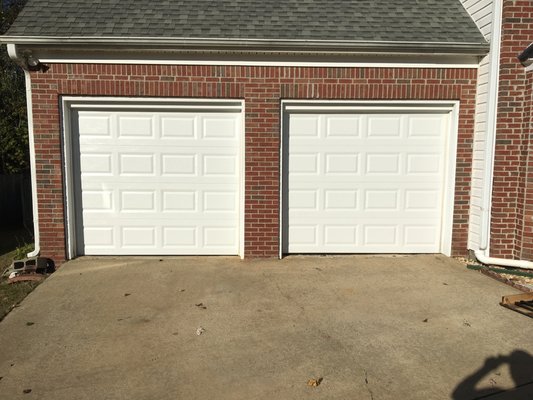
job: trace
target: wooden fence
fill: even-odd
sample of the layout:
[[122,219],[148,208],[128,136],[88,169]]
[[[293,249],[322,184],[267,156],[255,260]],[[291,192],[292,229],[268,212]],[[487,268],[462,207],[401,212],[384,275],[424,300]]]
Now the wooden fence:
[[0,228],[15,227],[31,227],[32,223],[32,208],[31,181],[29,173],[21,173],[23,174],[4,175],[0,175]]

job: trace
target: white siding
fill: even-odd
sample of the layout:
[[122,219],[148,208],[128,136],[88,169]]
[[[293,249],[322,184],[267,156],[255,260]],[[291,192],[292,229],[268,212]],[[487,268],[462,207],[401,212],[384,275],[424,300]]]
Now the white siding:
[[[482,206],[483,183],[484,173],[484,157],[486,145],[487,111],[488,86],[489,76],[489,54],[481,60],[478,76],[478,81],[476,105],[475,128],[473,151],[471,201],[469,231],[468,246],[469,249],[478,249],[480,244],[480,229]],[[486,39],[489,42],[492,30],[492,20],[493,0],[461,0],[464,7],[468,12]]]
[[492,15],[492,0],[461,0],[462,5],[467,11],[478,27],[487,40],[490,40],[491,29]]

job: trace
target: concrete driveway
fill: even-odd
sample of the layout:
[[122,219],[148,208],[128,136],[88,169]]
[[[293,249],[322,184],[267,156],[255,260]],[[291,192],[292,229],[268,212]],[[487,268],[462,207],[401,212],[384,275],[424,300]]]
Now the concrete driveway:
[[[474,399],[489,395],[489,399],[533,399],[533,320],[497,305],[501,296],[516,291],[441,255],[399,257],[358,256],[350,257],[289,257],[283,260],[244,261],[234,258],[82,258],[64,265],[0,323],[0,399],[131,399],[249,399]],[[308,380],[321,378],[320,386],[308,386]],[[206,331],[196,335],[200,326]]]

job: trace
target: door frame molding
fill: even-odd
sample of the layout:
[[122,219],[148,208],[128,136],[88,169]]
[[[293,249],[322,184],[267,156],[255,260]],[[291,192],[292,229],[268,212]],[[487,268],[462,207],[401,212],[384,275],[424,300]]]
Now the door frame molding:
[[79,226],[77,214],[78,208],[76,190],[76,152],[80,148],[75,148],[77,141],[73,136],[75,130],[73,116],[75,111],[82,110],[134,110],[138,109],[160,111],[184,110],[197,111],[215,111],[239,113],[241,117],[238,157],[239,189],[239,217],[238,226],[239,232],[238,255],[244,259],[244,225],[245,152],[245,100],[236,99],[169,98],[109,97],[60,96],[61,139],[64,200],[65,235],[67,254],[67,259],[72,259],[79,255],[77,248],[79,237]]
[[400,112],[405,111],[412,112],[423,111],[428,112],[435,111],[445,112],[450,114],[448,130],[445,143],[444,191],[443,195],[440,252],[447,256],[451,256],[454,209],[454,202],[456,178],[456,166],[460,100],[424,100],[420,101],[398,100],[281,100],[280,162],[280,187],[279,234],[279,258],[283,258],[288,246],[288,217],[287,213],[288,199],[288,184],[287,180],[288,168],[288,157],[289,117],[292,112],[315,112],[319,113],[346,112],[350,111],[363,113],[375,111],[386,112]]

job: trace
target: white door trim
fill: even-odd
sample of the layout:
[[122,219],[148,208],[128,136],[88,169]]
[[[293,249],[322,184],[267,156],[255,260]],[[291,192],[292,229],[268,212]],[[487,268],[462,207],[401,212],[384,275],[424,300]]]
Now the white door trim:
[[393,111],[397,112],[406,111],[444,111],[450,113],[450,120],[446,142],[446,151],[443,202],[442,223],[440,253],[451,257],[454,205],[456,168],[458,130],[459,122],[459,112],[460,102],[451,100],[405,101],[378,101],[372,100],[342,101],[332,100],[328,101],[318,100],[281,100],[281,135],[280,158],[280,181],[279,258],[283,257],[284,245],[286,237],[286,221],[288,217],[285,212],[288,193],[285,187],[286,183],[284,179],[287,159],[286,148],[286,142],[288,138],[288,118],[291,111],[314,111],[318,112],[353,111]]
[[234,99],[200,99],[178,98],[146,98],[124,97],[101,97],[61,96],[61,131],[64,180],[65,227],[66,235],[67,259],[72,259],[78,255],[76,250],[77,240],[76,206],[74,190],[75,169],[73,163],[73,148],[74,142],[72,138],[73,126],[72,111],[82,109],[123,109],[128,110],[141,109],[164,110],[169,111],[173,109],[238,112],[242,114],[241,122],[238,154],[239,154],[238,168],[240,176],[239,181],[239,256],[244,259],[244,198],[245,176],[244,119],[244,100]]

